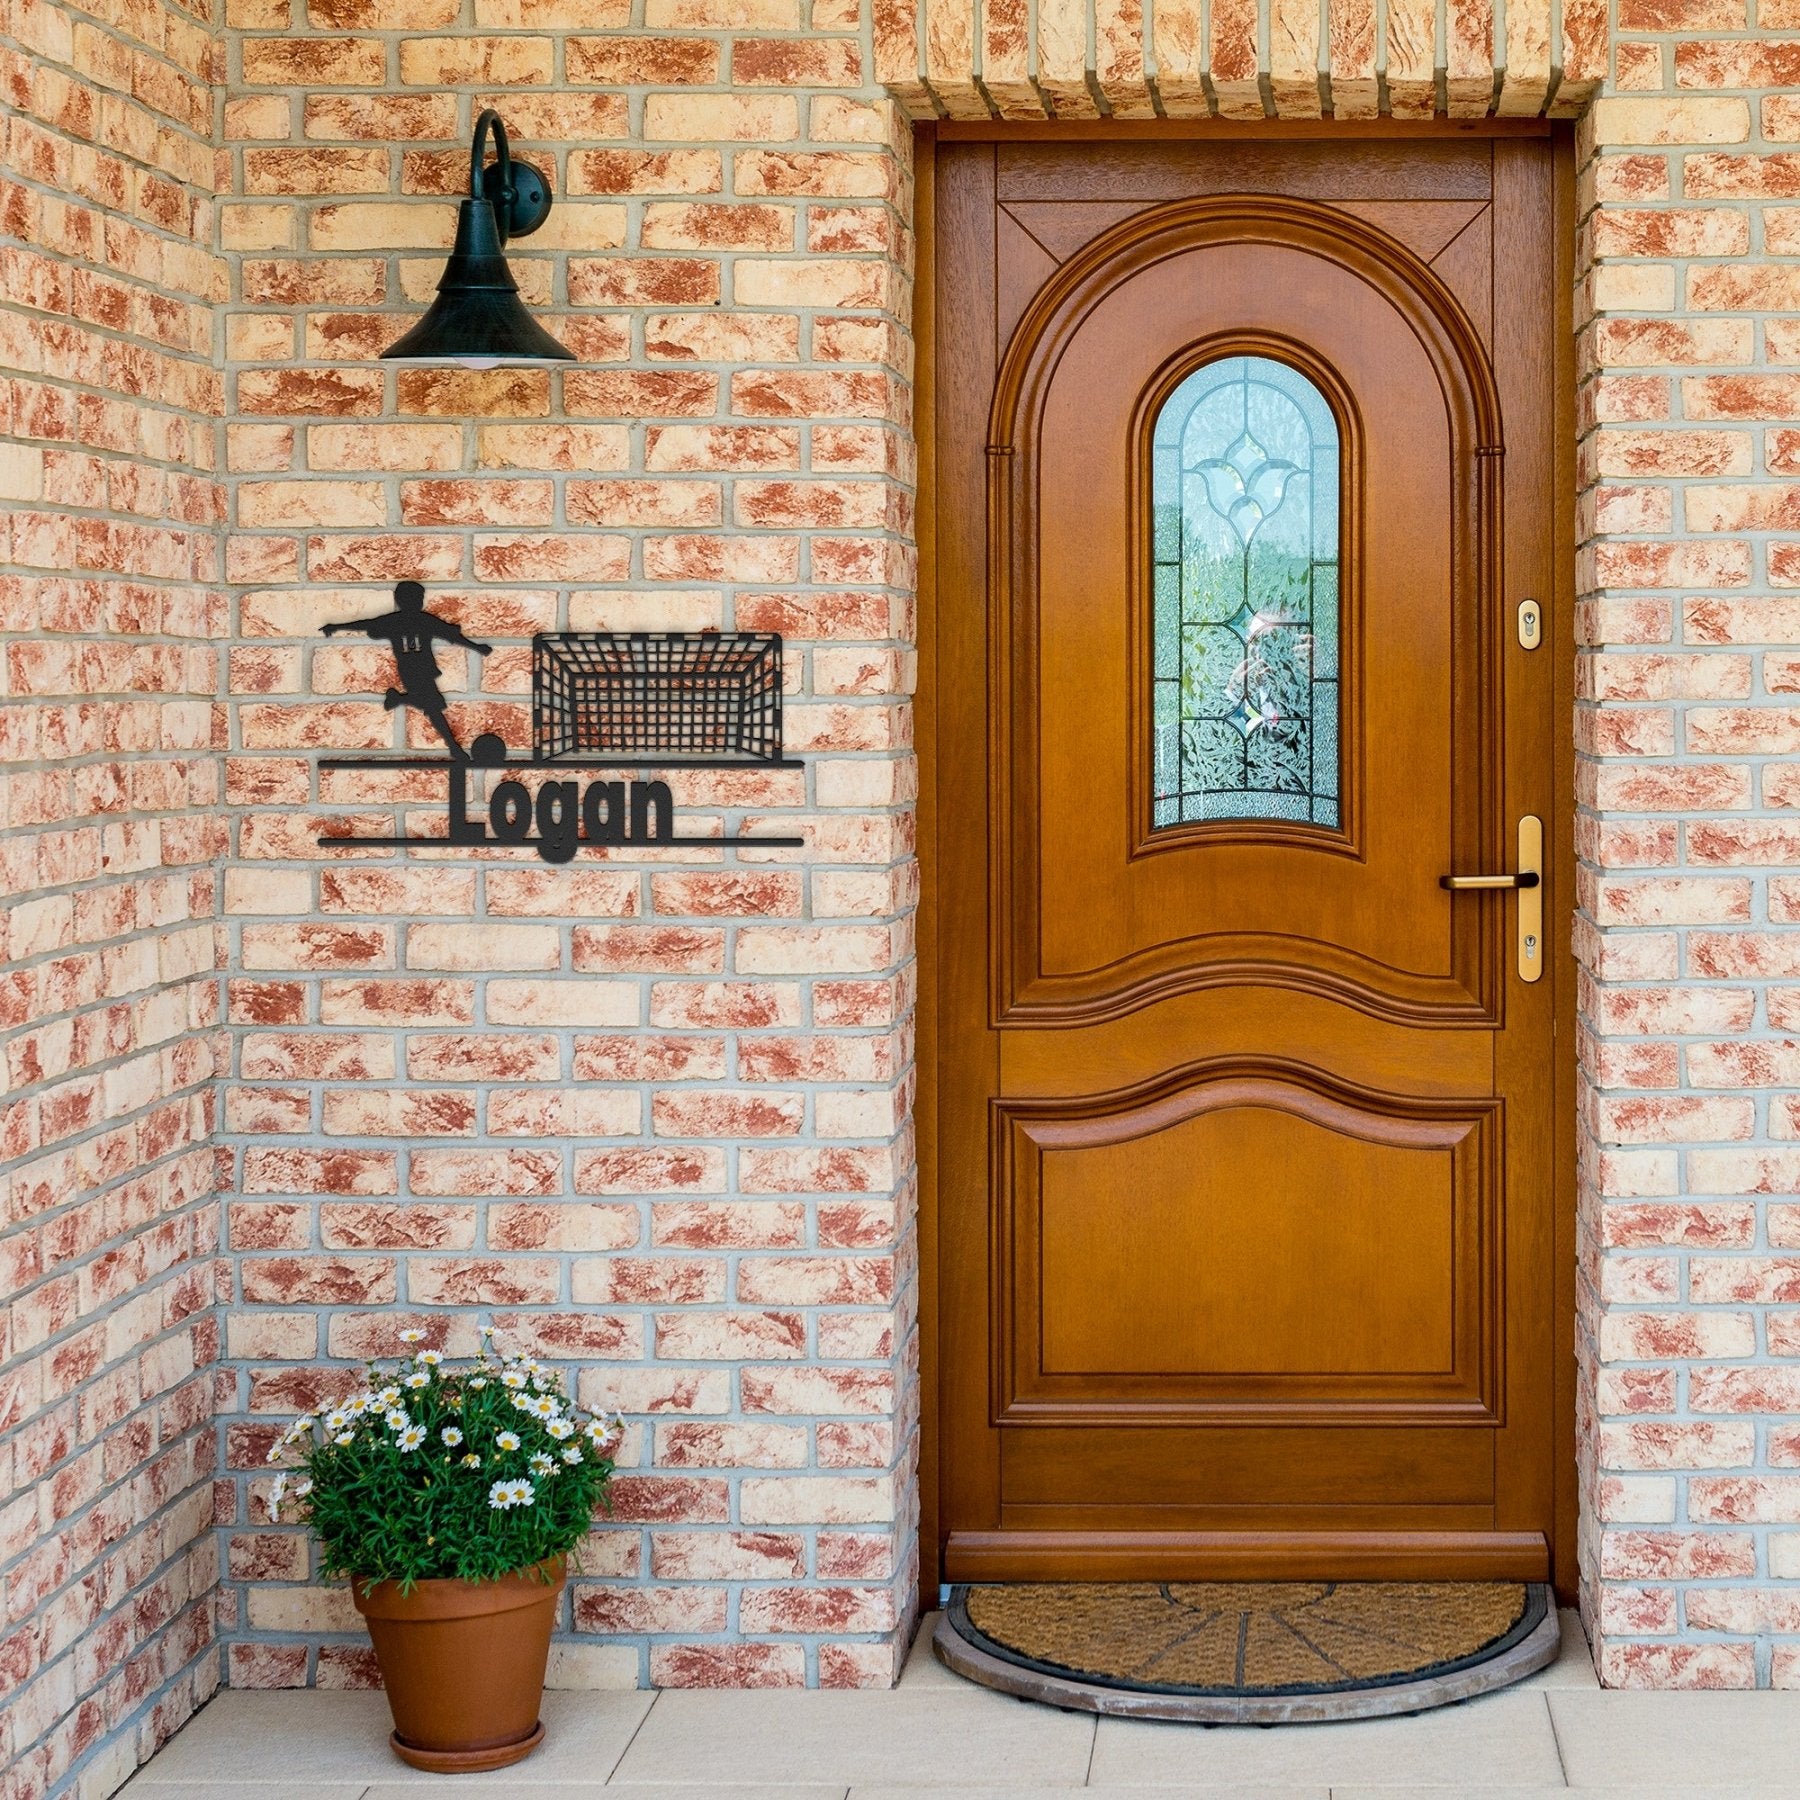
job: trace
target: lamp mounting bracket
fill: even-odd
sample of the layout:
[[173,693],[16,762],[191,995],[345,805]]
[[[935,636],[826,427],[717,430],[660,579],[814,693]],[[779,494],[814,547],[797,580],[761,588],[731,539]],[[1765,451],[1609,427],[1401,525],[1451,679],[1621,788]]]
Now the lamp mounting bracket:
[[[551,208],[551,192],[541,173],[530,164],[512,159],[505,126],[493,109],[484,109],[477,120],[472,148],[471,194],[487,199],[493,207],[502,242],[531,234],[543,224]],[[497,154],[494,162],[483,167],[485,139],[491,129]]]

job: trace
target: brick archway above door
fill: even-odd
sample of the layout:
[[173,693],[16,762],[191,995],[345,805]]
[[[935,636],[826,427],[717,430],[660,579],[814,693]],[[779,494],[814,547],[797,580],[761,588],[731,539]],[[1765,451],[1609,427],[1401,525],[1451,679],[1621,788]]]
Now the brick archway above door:
[[1574,117],[1582,112],[1607,74],[1607,0],[1519,0],[1501,9],[1483,0],[1327,0],[1217,0],[1063,0],[989,0],[978,12],[972,0],[878,0],[873,9],[876,74],[916,118],[985,119],[1319,118]]

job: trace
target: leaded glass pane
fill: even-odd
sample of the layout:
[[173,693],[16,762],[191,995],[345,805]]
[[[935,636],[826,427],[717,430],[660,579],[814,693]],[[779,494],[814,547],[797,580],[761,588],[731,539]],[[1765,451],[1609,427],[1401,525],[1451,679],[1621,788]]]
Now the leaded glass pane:
[[1186,378],[1165,403],[1155,423],[1152,451],[1154,827],[1213,820],[1287,819],[1336,827],[1340,822],[1339,722],[1338,429],[1319,388],[1296,370],[1270,358],[1241,355],[1207,364]]

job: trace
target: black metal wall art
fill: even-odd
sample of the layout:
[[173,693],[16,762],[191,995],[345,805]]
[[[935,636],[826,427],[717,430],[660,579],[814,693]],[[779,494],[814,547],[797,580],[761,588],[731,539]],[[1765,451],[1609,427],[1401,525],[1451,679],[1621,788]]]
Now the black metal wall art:
[[773,633],[702,633],[542,634],[533,639],[533,734],[535,755],[545,762],[587,754],[604,761],[637,761],[647,756],[715,766],[781,763],[781,639]]
[[[451,723],[435,656],[438,643],[461,646],[486,657],[493,649],[426,608],[422,584],[407,580],[396,585],[394,610],[368,619],[326,625],[326,635],[355,631],[392,648],[400,685],[386,690],[385,706],[421,712],[445,747],[441,756],[373,755],[322,759],[324,770],[443,769],[446,780],[446,835],[321,835],[319,844],[454,847],[529,845],[549,863],[567,863],[582,847],[751,844],[799,848],[801,836],[715,837],[675,833],[673,793],[665,780],[633,778],[624,771],[798,768],[782,747],[782,639],[778,634],[717,632],[543,633],[532,639],[532,752],[517,762],[498,733],[481,732],[465,750]],[[471,773],[505,772],[475,804],[471,811]],[[573,769],[618,772],[580,780],[543,779],[528,787],[521,774],[566,776]]]

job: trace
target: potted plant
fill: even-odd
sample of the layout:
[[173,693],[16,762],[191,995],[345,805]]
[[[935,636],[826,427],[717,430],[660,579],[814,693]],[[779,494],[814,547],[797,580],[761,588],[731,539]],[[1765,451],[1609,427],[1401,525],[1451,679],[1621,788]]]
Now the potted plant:
[[[301,1507],[321,1542],[324,1574],[349,1577],[355,1604],[368,1625],[395,1723],[390,1743],[405,1763],[434,1772],[489,1771],[522,1760],[543,1738],[540,1701],[567,1555],[582,1540],[605,1496],[623,1421],[593,1417],[568,1401],[560,1375],[530,1358],[495,1353],[487,1329],[479,1357],[454,1368],[435,1350],[412,1349],[390,1368],[372,1361],[363,1390],[295,1420],[269,1454],[280,1469],[270,1499],[270,1517],[279,1520],[284,1507]],[[401,1340],[416,1347],[425,1334],[407,1330]]]

